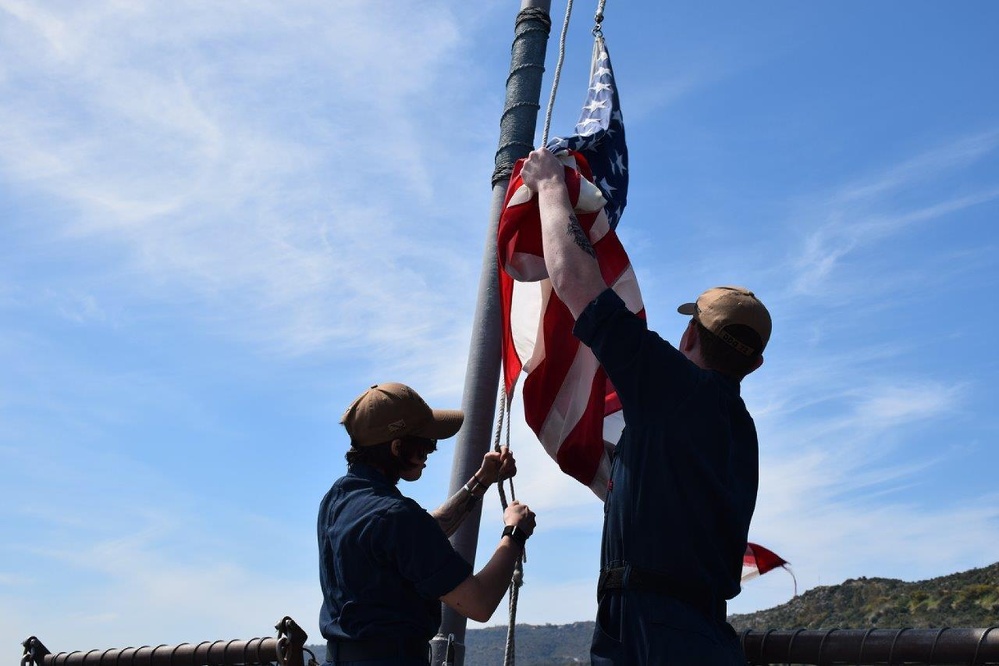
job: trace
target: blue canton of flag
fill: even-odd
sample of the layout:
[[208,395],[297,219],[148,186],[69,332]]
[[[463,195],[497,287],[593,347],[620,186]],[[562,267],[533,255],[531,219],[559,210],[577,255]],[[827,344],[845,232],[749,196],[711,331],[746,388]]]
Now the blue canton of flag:
[[628,159],[623,122],[618,95],[608,52],[603,37],[599,35],[595,40],[591,65],[591,76],[587,99],[575,128],[576,134],[567,138],[552,138],[546,147],[556,155],[571,150],[582,153],[590,165],[595,183],[601,190],[607,201],[605,211],[611,228],[615,229],[626,204],[628,181]]

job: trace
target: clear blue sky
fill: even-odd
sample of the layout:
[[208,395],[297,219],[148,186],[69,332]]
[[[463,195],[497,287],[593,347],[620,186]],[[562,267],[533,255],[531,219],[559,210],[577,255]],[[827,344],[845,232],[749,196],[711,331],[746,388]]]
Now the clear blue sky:
[[[20,641],[33,633],[55,651],[271,635],[275,620],[290,614],[318,641],[314,521],[318,500],[344,468],[341,411],[362,388],[376,381],[405,381],[442,407],[459,406],[489,206],[491,176],[517,2],[409,0],[82,3],[0,0],[0,590],[0,643],[9,660],[20,656]],[[619,232],[635,263],[652,326],[674,342],[685,324],[674,308],[714,283],[746,284],[770,305],[776,323],[766,365],[743,386],[761,435],[761,492],[751,537],[792,561],[801,591],[863,575],[923,579],[999,561],[996,304],[999,198],[999,2],[981,1],[610,2],[603,31],[615,66],[631,151],[631,192]],[[562,475],[519,421],[513,438],[520,469],[516,491],[540,516],[520,596],[519,621],[560,623],[593,618],[601,507],[589,491]],[[577,2],[552,132],[569,132],[585,95],[594,5]],[[783,603],[791,596],[791,578],[778,571],[749,584],[730,608],[740,613]],[[445,499],[453,448],[444,445],[422,481],[404,489],[430,509]],[[479,566],[501,531],[499,500],[491,493],[482,522]],[[543,101],[547,100],[564,3],[556,1]]]

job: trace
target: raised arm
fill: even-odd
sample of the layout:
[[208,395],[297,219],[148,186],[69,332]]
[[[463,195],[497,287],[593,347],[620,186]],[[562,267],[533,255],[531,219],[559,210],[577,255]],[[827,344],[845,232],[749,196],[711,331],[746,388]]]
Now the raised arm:
[[437,521],[444,533],[450,538],[486,492],[489,486],[496,481],[513,477],[516,473],[516,465],[514,457],[507,447],[502,447],[499,452],[492,451],[485,454],[482,465],[468,482],[438,508],[430,512]]
[[542,228],[542,239],[546,267],[554,289],[559,298],[566,304],[574,318],[578,317],[588,303],[607,288],[599,269],[594,249],[573,212],[564,180],[564,166],[551,152],[543,147],[531,153],[522,168],[521,175],[526,185],[537,194]]

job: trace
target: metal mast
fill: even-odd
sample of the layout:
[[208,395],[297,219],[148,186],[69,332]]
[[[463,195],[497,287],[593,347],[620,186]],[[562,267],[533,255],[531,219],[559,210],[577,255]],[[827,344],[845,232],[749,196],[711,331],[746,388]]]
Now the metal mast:
[[[450,484],[449,495],[456,493],[477,469],[491,444],[500,374],[501,352],[501,323],[498,287],[496,235],[506,190],[513,164],[533,150],[548,37],[550,32],[550,0],[522,0],[516,23],[512,48],[510,73],[506,83],[506,102],[500,121],[500,135],[492,181],[493,193],[465,380],[462,404],[466,421],[457,439]],[[440,633],[432,641],[432,666],[463,666],[466,618],[444,605]],[[470,563],[475,561],[481,512],[481,505],[463,523],[451,539],[452,546]]]

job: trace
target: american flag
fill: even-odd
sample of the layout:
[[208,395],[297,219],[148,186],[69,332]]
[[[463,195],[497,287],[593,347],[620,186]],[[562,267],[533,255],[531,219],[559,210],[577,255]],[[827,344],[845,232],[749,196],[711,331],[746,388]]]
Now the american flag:
[[628,179],[628,156],[622,115],[610,60],[603,37],[599,36],[595,40],[591,64],[591,73],[587,99],[575,128],[575,134],[566,138],[553,138],[546,147],[557,156],[572,151],[581,152],[586,158],[592,171],[593,181],[599,188],[606,198],[605,210],[610,228],[615,230],[627,201]]
[[[546,450],[562,470],[590,488],[599,498],[605,499],[610,475],[610,458],[624,426],[620,403],[612,386],[590,350],[572,335],[573,317],[551,288],[544,262],[537,199],[519,177],[523,159],[514,166],[498,228],[499,272],[503,327],[503,365],[506,394],[511,397],[520,373],[527,374],[522,388],[526,420]],[[622,114],[608,52],[602,36],[597,36],[594,46],[588,94],[573,136],[553,139],[546,146],[563,161],[569,197],[581,226],[587,231],[605,280],[622,298],[630,310],[644,317],[645,311],[634,270],[615,231],[626,203],[628,183],[628,160]],[[743,582],[779,567],[787,568],[787,562],[768,549],[749,542],[743,561]]]
[[[526,420],[550,456],[567,472],[604,499],[610,470],[610,453],[623,427],[617,395],[591,352],[572,335],[573,317],[551,288],[543,261],[537,201],[519,177],[522,161],[514,167],[499,228],[500,286],[504,325],[503,361],[507,395],[511,395],[521,370],[527,373],[523,388]],[[588,94],[573,136],[553,139],[546,146],[563,161],[571,200],[580,223],[588,233],[606,282],[614,288],[633,311],[645,315],[641,297],[630,261],[614,230],[625,207],[628,183],[627,154],[623,122],[610,59],[602,35],[594,43]]]

